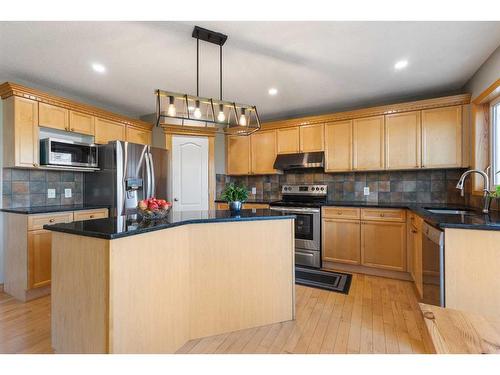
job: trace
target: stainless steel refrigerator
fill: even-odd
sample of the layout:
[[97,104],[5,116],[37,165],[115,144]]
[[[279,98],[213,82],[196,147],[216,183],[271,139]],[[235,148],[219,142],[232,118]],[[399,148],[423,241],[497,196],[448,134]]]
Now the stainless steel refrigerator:
[[110,205],[110,216],[121,216],[135,213],[138,201],[152,197],[168,199],[168,168],[169,164],[168,151],[160,148],[120,141],[113,141],[98,147],[98,157],[99,171],[84,174],[84,205]]

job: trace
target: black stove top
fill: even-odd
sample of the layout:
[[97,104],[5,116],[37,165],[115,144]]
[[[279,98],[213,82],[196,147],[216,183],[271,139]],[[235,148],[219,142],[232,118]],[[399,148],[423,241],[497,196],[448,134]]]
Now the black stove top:
[[318,208],[322,207],[323,204],[326,203],[326,199],[323,199],[319,200],[308,200],[310,201],[304,200],[282,200],[270,203],[270,206],[294,207],[307,207]]

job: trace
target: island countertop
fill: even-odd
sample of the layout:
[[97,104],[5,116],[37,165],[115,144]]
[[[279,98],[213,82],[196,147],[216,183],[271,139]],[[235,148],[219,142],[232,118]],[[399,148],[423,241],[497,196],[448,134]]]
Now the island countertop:
[[266,209],[255,209],[253,210],[242,210],[238,213],[234,213],[228,210],[217,211],[213,210],[175,212],[171,211],[164,219],[158,220],[142,220],[138,215],[132,215],[66,223],[59,223],[51,225],[45,225],[43,229],[59,232],[103,239],[115,239],[169,228],[183,225],[208,223],[265,220],[294,219],[295,215],[284,215],[279,212]]

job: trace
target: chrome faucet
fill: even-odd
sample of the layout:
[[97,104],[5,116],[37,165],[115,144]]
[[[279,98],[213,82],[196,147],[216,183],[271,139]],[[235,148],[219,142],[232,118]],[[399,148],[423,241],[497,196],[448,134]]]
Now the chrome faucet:
[[[490,186],[488,173],[477,169],[472,169],[463,173],[458,182],[456,186],[457,189],[461,190],[461,196],[464,197],[464,186],[465,178],[469,175],[473,173],[480,174],[483,178],[484,185],[483,192],[483,200],[484,202],[482,212],[486,214],[489,212],[489,208],[491,203],[491,199],[489,187]],[[486,170],[487,171],[489,170],[489,166]]]

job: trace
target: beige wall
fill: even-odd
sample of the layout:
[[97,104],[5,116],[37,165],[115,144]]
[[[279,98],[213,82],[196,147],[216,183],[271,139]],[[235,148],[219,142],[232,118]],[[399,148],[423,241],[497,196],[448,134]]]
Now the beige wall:
[[473,76],[468,81],[463,88],[465,92],[470,92],[472,95],[472,99],[474,99],[489,87],[493,83],[498,79],[500,79],[500,45],[479,68]]

